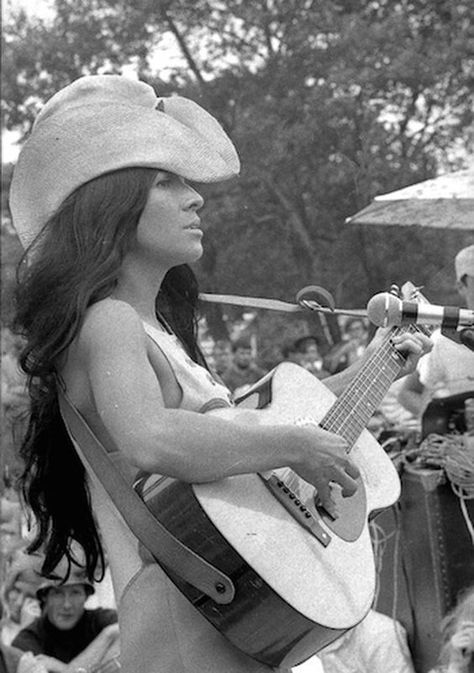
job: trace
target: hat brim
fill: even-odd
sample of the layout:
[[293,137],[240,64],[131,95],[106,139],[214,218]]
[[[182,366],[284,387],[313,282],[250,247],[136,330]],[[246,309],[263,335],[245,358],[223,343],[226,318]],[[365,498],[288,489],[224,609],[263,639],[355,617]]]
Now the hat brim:
[[15,169],[10,192],[10,205],[14,224],[24,248],[28,246],[65,199],[80,186],[101,175],[124,168],[138,166],[165,170],[179,175],[187,180],[206,183],[221,181],[236,176],[240,168],[238,156],[233,145],[218,122],[197,104],[185,98],[173,97],[165,99],[164,108],[152,108],[125,102],[83,106],[79,115],[75,106],[66,106],[59,112],[45,117],[36,127],[21,152]]
[[70,586],[83,585],[87,596],[88,597],[95,593],[95,589],[93,585],[87,582],[67,582],[62,584],[55,581],[43,582],[40,587],[36,590],[36,595],[39,600],[43,601],[50,589],[55,588],[60,588]]

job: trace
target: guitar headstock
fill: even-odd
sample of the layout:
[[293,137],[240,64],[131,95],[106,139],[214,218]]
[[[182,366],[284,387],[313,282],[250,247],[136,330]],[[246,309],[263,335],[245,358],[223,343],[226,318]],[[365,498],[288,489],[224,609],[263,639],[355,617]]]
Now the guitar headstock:
[[[394,284],[391,287],[389,293],[403,301],[421,304],[431,304],[421,291],[423,286],[417,286],[410,281],[406,281],[401,288]],[[429,336],[433,332],[434,328],[426,325],[410,324],[397,329],[404,331],[421,332]]]
[[397,284],[391,284],[388,294],[392,295],[401,300],[408,301],[414,301],[418,303],[429,303],[428,299],[421,293],[422,286],[417,286],[410,281],[406,281],[400,288]]
[[417,303],[421,303],[430,304],[429,300],[421,293],[422,286],[416,286],[410,281],[406,281],[402,286],[399,297],[400,299],[408,301],[413,301]]

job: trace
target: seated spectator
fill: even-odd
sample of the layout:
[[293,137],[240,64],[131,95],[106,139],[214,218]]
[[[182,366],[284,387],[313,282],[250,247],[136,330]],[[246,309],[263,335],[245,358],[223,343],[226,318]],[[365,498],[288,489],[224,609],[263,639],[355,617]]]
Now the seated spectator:
[[259,380],[266,372],[255,363],[250,342],[248,339],[239,339],[232,344],[232,364],[222,376],[222,380],[227,387],[237,396],[244,393],[246,389]]
[[283,362],[290,362],[302,366],[303,354],[296,346],[294,340],[291,340],[283,345],[281,348],[282,358],[283,356]]
[[474,673],[474,588],[470,588],[461,597],[456,606],[446,616],[441,623],[442,637],[441,649],[438,666],[430,671],[430,673]]
[[295,348],[301,355],[300,363],[306,370],[315,375],[318,379],[323,379],[329,375],[329,372],[323,367],[323,359],[320,352],[320,343],[317,337],[309,335],[296,339],[295,344]]
[[369,334],[367,325],[364,319],[359,317],[350,317],[344,325],[344,333],[343,340],[333,348],[325,358],[325,366],[331,374],[337,373],[347,368],[361,357],[364,352],[369,340]]
[[3,612],[0,624],[1,628],[1,642],[5,645],[9,646],[20,631],[40,616],[40,608],[36,593],[40,579],[35,570],[35,564],[32,563],[31,558],[22,551],[18,551],[14,557],[10,567],[6,574],[6,579],[2,594],[3,604]]
[[36,593],[41,605],[41,616],[21,631],[11,643],[14,647],[37,656],[45,665],[48,670],[56,673],[84,669],[88,671],[119,655],[119,635],[116,610],[99,608],[90,610],[85,608],[85,603],[88,597],[94,590],[93,585],[89,583],[83,570],[83,553],[79,545],[74,545],[73,551],[76,562],[71,566],[69,574],[66,559],[62,559],[49,579],[43,579]]

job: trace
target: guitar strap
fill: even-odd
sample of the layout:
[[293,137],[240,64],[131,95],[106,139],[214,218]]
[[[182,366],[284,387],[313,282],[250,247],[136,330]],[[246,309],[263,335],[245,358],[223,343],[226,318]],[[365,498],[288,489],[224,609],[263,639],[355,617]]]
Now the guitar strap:
[[88,464],[133,533],[158,562],[171,569],[187,582],[220,604],[231,603],[235,594],[235,588],[230,578],[194,552],[168,531],[154,516],[123,476],[105,448],[92,431],[85,420],[70,400],[58,381],[58,397],[61,414],[69,434],[79,446]]

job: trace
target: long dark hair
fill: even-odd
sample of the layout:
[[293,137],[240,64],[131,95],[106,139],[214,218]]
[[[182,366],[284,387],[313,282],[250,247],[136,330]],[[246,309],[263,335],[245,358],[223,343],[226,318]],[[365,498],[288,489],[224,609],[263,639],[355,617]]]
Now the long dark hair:
[[[133,237],[157,170],[147,168],[127,168],[98,177],[77,189],[50,219],[19,265],[14,328],[26,340],[19,363],[27,376],[30,404],[29,423],[19,451],[25,465],[19,481],[25,502],[35,516],[37,527],[28,551],[44,550],[43,573],[50,574],[64,554],[70,562],[70,542],[74,539],[84,548],[88,577],[92,580],[97,567],[103,567],[103,552],[92,510],[83,466],[66,431],[58,408],[56,369],[57,361],[77,335],[88,307],[111,294],[116,284],[123,257]],[[156,300],[156,308],[180,339],[191,357],[201,364],[206,364],[197,343],[197,316],[198,287],[194,273],[186,264],[172,268],[165,277]]]

